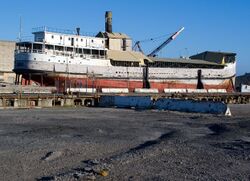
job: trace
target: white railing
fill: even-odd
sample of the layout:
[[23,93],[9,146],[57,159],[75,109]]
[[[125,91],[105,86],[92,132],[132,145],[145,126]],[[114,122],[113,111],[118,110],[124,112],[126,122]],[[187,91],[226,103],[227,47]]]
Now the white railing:
[[[33,33],[40,32],[51,32],[65,34],[76,35],[77,33],[77,31],[75,30],[64,29],[49,27],[43,26],[41,27],[33,28],[32,31]],[[85,33],[80,33],[80,35],[85,36],[94,36],[98,33],[90,32],[83,32]]]

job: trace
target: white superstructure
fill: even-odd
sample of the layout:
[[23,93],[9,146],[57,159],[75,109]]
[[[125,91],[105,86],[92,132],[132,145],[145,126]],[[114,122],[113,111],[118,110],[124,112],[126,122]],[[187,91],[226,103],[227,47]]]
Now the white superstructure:
[[55,29],[46,27],[38,27],[40,28],[33,29],[34,39],[35,42],[43,42],[47,44],[58,46],[71,47],[88,48],[97,49],[105,49],[105,39],[91,36],[81,36],[79,31],[74,33],[74,31],[66,30]]

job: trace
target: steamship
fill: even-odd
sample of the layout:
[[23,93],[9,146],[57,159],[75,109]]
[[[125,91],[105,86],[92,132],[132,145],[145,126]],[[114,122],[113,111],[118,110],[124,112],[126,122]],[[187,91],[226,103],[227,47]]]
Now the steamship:
[[[130,93],[137,89],[157,89],[160,93],[170,89],[215,90],[224,90],[231,93],[234,89],[234,81],[236,73],[236,66],[235,53],[217,52],[212,52],[208,51],[194,55],[187,59],[179,58],[181,59],[160,58],[154,55],[146,55],[139,51],[134,51],[132,47],[132,39],[127,35],[123,33],[116,33],[112,31],[112,16],[111,12],[106,12],[105,21],[105,32],[100,32],[95,36],[87,36],[81,35],[79,27],[74,32],[44,27],[33,29],[34,41],[21,41],[16,44],[14,72],[16,73],[16,84],[38,84],[42,86],[55,86],[58,92],[64,92],[70,89],[80,88],[91,88],[100,91],[105,88],[128,89]],[[173,39],[178,33],[176,33],[169,39]]]

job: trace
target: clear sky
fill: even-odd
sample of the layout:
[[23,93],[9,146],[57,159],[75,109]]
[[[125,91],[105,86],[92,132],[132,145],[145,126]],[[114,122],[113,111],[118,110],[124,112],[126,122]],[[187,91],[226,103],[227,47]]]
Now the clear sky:
[[[136,41],[166,35],[174,32],[184,25],[185,29],[181,35],[160,52],[159,56],[170,57],[189,56],[207,50],[233,52],[237,53],[238,66],[237,71],[238,75],[250,72],[250,0],[87,0],[10,0],[6,1],[1,1],[0,22],[0,39],[5,40],[16,40],[18,36],[20,15],[22,19],[23,34],[30,35],[32,28],[42,26],[46,26],[65,29],[74,29],[79,26],[82,32],[91,32],[96,33],[104,30],[104,17],[105,11],[109,10],[113,12],[113,30],[117,32],[123,32],[129,35]],[[161,43],[164,39],[158,41],[146,42],[141,44],[144,51],[148,53]]]

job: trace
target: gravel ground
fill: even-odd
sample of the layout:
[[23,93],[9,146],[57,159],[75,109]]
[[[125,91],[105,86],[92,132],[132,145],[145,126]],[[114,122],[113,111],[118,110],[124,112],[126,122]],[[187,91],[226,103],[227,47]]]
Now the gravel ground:
[[250,180],[250,105],[230,105],[233,116],[229,117],[204,114],[198,114],[148,110],[144,111],[138,111],[126,109],[98,108],[66,108],[36,109],[0,110],[0,179],[5,181],[10,180],[100,180],[207,180]]

